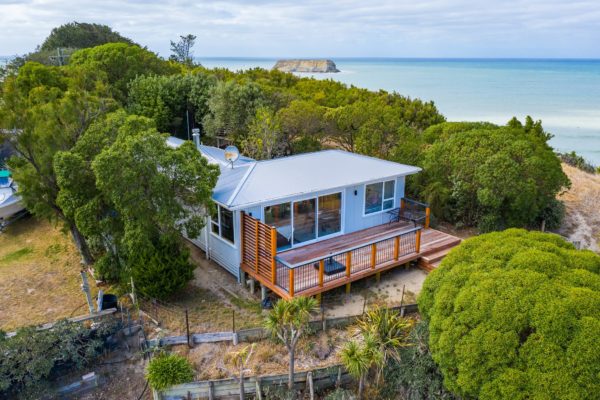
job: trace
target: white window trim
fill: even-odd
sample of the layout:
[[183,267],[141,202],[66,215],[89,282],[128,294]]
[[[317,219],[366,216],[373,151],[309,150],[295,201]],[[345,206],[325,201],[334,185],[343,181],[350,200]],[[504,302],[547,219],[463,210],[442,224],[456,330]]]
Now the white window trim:
[[[228,245],[234,248],[238,248],[235,243],[235,211],[227,209],[219,204],[215,203],[215,205],[217,208],[217,221],[213,220],[212,216],[209,217],[209,226],[208,228],[211,235],[216,238]],[[221,213],[219,209],[224,208],[232,212],[233,219],[234,229],[233,233],[234,237],[233,236],[234,241],[232,242],[228,239],[222,236],[221,229],[222,229],[220,221],[221,217]],[[219,229],[219,234],[213,232],[212,228],[213,223],[217,225]]]
[[[363,187],[362,217],[368,217],[385,213],[395,208],[396,206],[396,196],[398,183],[396,178],[391,179],[369,182],[364,184]],[[366,213],[366,187],[373,184],[377,184],[382,182],[382,198],[381,202],[382,210],[374,212]],[[390,198],[385,198],[385,182],[394,182],[394,187],[393,196]],[[383,210],[383,203],[390,200],[394,201],[393,202],[391,207]]]
[[[345,231],[345,190],[335,190],[333,191],[329,191],[306,197],[275,202],[262,206],[262,217],[261,221],[266,224],[265,219],[265,208],[286,203],[290,203],[291,207],[291,216],[292,238],[290,247],[280,251],[281,252],[286,251],[332,238],[343,235]],[[311,199],[315,199],[315,239],[295,244],[293,240],[294,224],[294,207],[294,203]],[[335,233],[324,236],[318,236],[318,219],[319,203],[318,198],[324,196],[340,193],[341,197],[340,218],[340,231]]]

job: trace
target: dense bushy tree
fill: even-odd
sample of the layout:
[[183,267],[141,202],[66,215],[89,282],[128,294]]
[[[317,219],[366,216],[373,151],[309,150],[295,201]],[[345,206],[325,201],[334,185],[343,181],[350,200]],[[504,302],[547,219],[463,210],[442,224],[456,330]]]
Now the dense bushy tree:
[[16,154],[9,162],[15,180],[19,185],[19,192],[27,209],[38,216],[62,223],[71,234],[85,264],[91,263],[92,259],[85,239],[77,227],[72,215],[65,213],[58,203],[57,199],[59,188],[53,162],[57,152],[70,150],[89,126],[114,107],[114,103],[108,94],[106,86],[94,73],[84,69],[72,67],[59,68],[33,63],[26,63],[19,71],[18,75],[8,76],[2,87],[2,104],[0,108],[0,120],[5,139],[9,141]]
[[325,117],[325,108],[308,101],[294,100],[287,106],[281,109],[276,113],[280,124],[282,135],[282,144],[285,154],[292,154],[319,150],[322,142],[326,136],[327,123]]
[[216,84],[216,79],[212,76],[200,71],[195,71],[191,74],[163,76],[151,75],[138,76],[129,85],[128,110],[134,114],[145,116],[151,118],[155,121],[158,130],[162,132],[168,132],[179,137],[188,138],[188,121],[190,130],[195,126],[201,124],[203,119],[208,113],[208,102],[210,89]]
[[250,122],[248,135],[243,139],[241,144],[244,154],[255,159],[270,159],[283,154],[284,150],[284,143],[282,139],[281,125],[279,119],[269,107],[258,107],[255,118]]
[[40,47],[40,50],[51,51],[60,48],[67,48],[78,49],[94,47],[108,43],[118,42],[129,44],[134,44],[132,40],[121,35],[117,32],[113,31],[109,26],[93,23],[70,22],[52,29],[51,33],[44,41]]
[[[205,209],[212,207],[211,194],[218,176],[218,168],[208,164],[190,141],[175,149],[166,146],[165,135],[158,133],[152,120],[120,111],[112,114],[90,127],[71,151],[59,153],[54,164],[59,176],[60,204],[67,214],[72,215],[81,231],[99,245],[102,256],[98,266],[104,278],[118,279],[125,273],[128,278],[135,268],[144,268],[144,262],[138,257],[147,256],[145,267],[156,282],[160,273],[165,272],[164,277],[173,272],[180,275],[168,285],[163,285],[160,295],[151,281],[146,291],[157,297],[162,297],[181,287],[181,279],[189,280],[191,271],[182,247],[175,242],[175,236],[185,231],[192,237],[197,236],[203,226]],[[173,270],[167,270],[173,261]]]
[[126,104],[127,98],[127,84],[139,75],[150,74],[165,75],[177,72],[178,68],[170,63],[160,58],[154,53],[148,50],[135,45],[130,45],[126,43],[110,43],[103,45],[77,51],[70,58],[70,65],[82,66],[93,70],[102,71],[106,76],[107,81],[110,85],[114,97],[123,104]]
[[433,358],[443,372],[445,387],[460,395],[485,400],[546,398],[561,399],[595,399],[600,391],[600,316],[600,256],[590,251],[580,251],[557,235],[513,229],[501,232],[486,234],[466,240],[446,257],[440,266],[427,277],[418,300],[422,317],[429,322],[429,342]]
[[562,170],[560,162],[547,142],[548,137],[539,124],[535,124],[529,119],[525,126],[514,120],[506,126],[475,123],[447,123],[440,127],[431,127],[424,137],[435,137],[434,142],[425,152],[423,165],[427,182],[424,191],[436,214],[451,222],[477,226],[484,231],[513,227],[535,226],[541,217],[556,209],[556,195],[571,184]]
[[249,124],[254,118],[259,107],[265,105],[265,96],[260,87],[256,83],[238,84],[232,81],[220,82],[211,89],[208,104],[209,112],[203,120],[204,130],[210,137],[225,136],[236,143],[240,143],[245,138]]

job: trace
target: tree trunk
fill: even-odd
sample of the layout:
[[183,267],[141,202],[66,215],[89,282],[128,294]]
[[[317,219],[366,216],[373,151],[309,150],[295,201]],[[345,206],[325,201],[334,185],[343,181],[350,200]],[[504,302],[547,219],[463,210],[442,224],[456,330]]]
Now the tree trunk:
[[363,393],[364,387],[364,377],[362,374],[359,379],[358,396],[358,400],[362,400]]
[[90,251],[85,238],[77,228],[74,223],[70,223],[69,228],[74,242],[82,258],[82,264],[88,266],[93,263],[93,258]]
[[294,382],[294,372],[295,352],[295,347],[294,349],[293,347],[289,349],[289,369],[288,384],[288,388],[291,392],[293,390]]

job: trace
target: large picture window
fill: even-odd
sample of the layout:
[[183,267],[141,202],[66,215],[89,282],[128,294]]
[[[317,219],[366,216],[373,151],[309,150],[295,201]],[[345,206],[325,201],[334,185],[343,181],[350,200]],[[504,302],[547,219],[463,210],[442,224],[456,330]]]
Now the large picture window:
[[215,211],[211,217],[211,229],[212,233],[228,241],[233,244],[234,242],[234,225],[233,212],[217,204]]
[[277,249],[280,250],[291,248],[292,230],[291,202],[287,202],[271,206],[264,207],[264,220],[267,225],[275,227],[277,232]]
[[390,181],[380,182],[365,185],[365,203],[364,214],[370,214],[394,208],[395,181],[391,179]]
[[283,250],[289,248],[294,245],[312,241],[319,238],[341,232],[342,226],[341,218],[342,196],[341,192],[293,202],[288,202],[270,206],[264,207],[264,220],[267,225],[275,227],[277,231],[277,250]]

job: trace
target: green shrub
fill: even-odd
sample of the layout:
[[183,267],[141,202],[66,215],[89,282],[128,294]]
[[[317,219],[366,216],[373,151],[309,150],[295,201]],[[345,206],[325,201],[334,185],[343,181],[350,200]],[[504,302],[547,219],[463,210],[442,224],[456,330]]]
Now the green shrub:
[[158,245],[145,250],[141,250],[133,256],[130,266],[134,282],[138,291],[143,295],[149,297],[162,299],[170,295],[183,288],[193,277],[193,271],[195,267],[189,262],[189,251],[174,237],[165,235],[160,238]]
[[452,223],[461,223],[467,226],[477,226],[484,232],[513,227],[538,227],[541,220],[548,216],[550,224],[556,225],[555,221],[563,216],[556,206],[556,195],[571,184],[561,168],[560,161],[547,142],[549,135],[544,132],[539,121],[534,123],[529,116],[524,125],[514,119],[505,126],[497,126],[487,123],[446,123],[430,128],[423,134],[434,143],[425,149],[423,165],[424,175],[420,179],[424,181],[424,194],[436,215]]
[[106,321],[94,329],[88,328],[82,324],[60,321],[50,330],[38,330],[34,327],[29,327],[18,330],[16,336],[8,338],[0,332],[0,392],[0,398],[39,398],[41,393],[51,393],[49,381],[59,374],[63,375],[88,365],[101,354],[105,346],[105,339],[117,330],[119,324]]
[[501,232],[486,234],[466,240],[446,257],[440,267],[428,276],[418,300],[422,317],[429,322],[429,342],[432,356],[444,375],[444,383],[447,388],[464,397],[477,397],[483,400],[541,398],[566,399],[594,399],[600,391],[600,305],[600,256],[590,251],[580,251],[557,235],[513,229]]
[[183,356],[176,354],[162,354],[153,358],[148,365],[146,377],[151,387],[156,390],[163,390],[172,386],[192,381],[194,379],[195,373],[191,363]]
[[411,346],[399,348],[399,360],[392,359],[385,369],[385,383],[380,393],[382,399],[395,399],[400,398],[408,400],[425,400],[452,399],[456,397],[444,388],[442,375],[431,356],[427,342],[428,336],[428,327],[426,321],[421,321],[412,328],[409,338]]
[[577,153],[573,151],[569,153],[559,153],[560,160],[569,165],[577,168],[585,172],[592,173],[592,174],[596,173],[597,168]]

